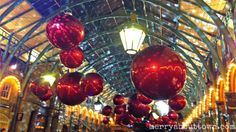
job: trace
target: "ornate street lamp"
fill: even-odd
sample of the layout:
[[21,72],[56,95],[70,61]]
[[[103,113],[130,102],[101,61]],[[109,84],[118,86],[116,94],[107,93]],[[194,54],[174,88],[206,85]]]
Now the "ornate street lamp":
[[136,54],[140,48],[145,38],[146,34],[145,28],[136,22],[137,17],[135,13],[131,13],[131,22],[128,22],[123,28],[120,32],[120,36],[123,46],[125,50],[128,54]]

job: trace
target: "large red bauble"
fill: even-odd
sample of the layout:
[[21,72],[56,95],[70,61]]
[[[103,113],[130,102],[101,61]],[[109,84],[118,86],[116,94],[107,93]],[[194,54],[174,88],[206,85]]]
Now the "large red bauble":
[[132,100],[129,102],[129,106],[128,109],[129,113],[133,115],[134,117],[139,118],[143,117],[149,114],[151,108],[150,107],[150,106],[144,104],[137,100]]
[[187,102],[184,96],[180,95],[176,95],[176,96],[170,99],[169,99],[168,103],[171,109],[176,110],[174,111],[179,111],[183,109],[185,108],[183,107],[185,107]]
[[145,49],[136,55],[132,63],[131,68],[131,77],[136,89],[146,96],[152,99],[158,100],[163,99],[168,99],[174,96],[179,93],[182,89],[184,85],[184,83],[186,79],[186,66],[182,58],[171,49],[167,47],[163,46],[156,45]]
[[56,92],[58,97],[61,102],[67,105],[76,105],[81,103],[86,99],[87,95],[86,96],[85,90],[80,87],[80,81],[83,75],[77,72],[72,72],[74,73],[68,73],[63,76],[58,82],[56,89]]
[[52,96],[53,94],[51,89],[48,89],[47,93],[45,95],[41,96],[39,96],[39,99],[43,101],[45,101],[49,100]]
[[63,63],[65,67],[70,68],[75,68],[79,67],[82,63],[84,59],[84,54],[82,50],[78,47],[76,48],[74,48],[70,50],[62,50],[60,53],[60,58],[62,65]]
[[179,116],[178,113],[177,113],[174,111],[170,111],[168,114],[169,119],[174,120],[174,121],[178,119]]
[[108,106],[105,106],[102,110],[102,114],[106,116],[109,116],[112,112],[112,107],[107,105]]
[[115,106],[114,111],[115,114],[122,114],[126,112],[126,105],[117,105],[119,106]]
[[153,100],[149,98],[142,94],[139,93],[135,96],[137,96],[137,100],[144,104],[150,104],[152,101]]
[[95,73],[89,73],[84,77],[82,78],[81,82],[81,86],[84,90],[85,89],[87,95],[89,96],[93,96],[97,95],[103,91],[104,82],[102,77],[99,74]]
[[80,44],[83,40],[85,35],[84,28],[81,22],[77,19],[71,15],[67,14],[61,14],[54,17],[54,18],[49,21],[46,27],[46,30],[47,36],[52,45],[53,45],[58,48],[60,48],[64,50],[67,50],[71,48],[75,47]]
[[125,100],[123,96],[121,95],[115,95],[113,99],[113,103],[116,105],[121,105],[125,103]]
[[104,117],[103,119],[103,123],[106,124],[108,124],[110,120],[109,117]]

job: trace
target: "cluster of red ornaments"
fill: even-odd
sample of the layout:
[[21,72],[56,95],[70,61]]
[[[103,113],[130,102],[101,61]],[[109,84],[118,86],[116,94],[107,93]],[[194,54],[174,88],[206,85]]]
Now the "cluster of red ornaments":
[[85,76],[78,72],[71,72],[73,73],[68,73],[66,74],[60,79],[59,80],[56,87],[56,92],[58,97],[61,102],[67,105],[76,105],[82,103],[87,97],[88,96],[93,96],[97,95],[102,92],[103,88],[104,82],[102,77],[96,73],[89,73]]
[[53,95],[53,93],[49,84],[45,83],[41,83],[41,84],[37,82],[33,82],[30,84],[30,88],[33,94],[37,96],[40,100],[45,101],[49,100]]
[[60,55],[60,59],[62,63],[66,67],[71,68],[75,68],[79,67],[82,63],[84,59],[84,55],[83,51],[77,46],[83,41],[85,35],[84,28],[81,22],[70,14],[60,14],[55,17],[49,21],[46,28],[47,36],[52,45],[63,50],[61,51]]

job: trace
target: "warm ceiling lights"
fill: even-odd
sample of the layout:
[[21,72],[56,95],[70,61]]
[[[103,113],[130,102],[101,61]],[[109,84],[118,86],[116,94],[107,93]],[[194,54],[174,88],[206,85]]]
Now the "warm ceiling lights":
[[131,22],[127,23],[120,32],[120,37],[122,41],[123,46],[125,50],[128,54],[136,54],[140,48],[144,40],[146,35],[145,28],[136,22],[136,18],[137,18],[136,14],[132,13],[131,14]]

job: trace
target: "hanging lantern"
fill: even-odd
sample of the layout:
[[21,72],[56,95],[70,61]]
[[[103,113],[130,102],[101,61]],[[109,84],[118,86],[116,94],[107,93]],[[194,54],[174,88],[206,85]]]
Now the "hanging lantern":
[[95,111],[100,111],[102,108],[102,104],[98,98],[97,102],[94,103],[94,107]]
[[61,102],[67,105],[76,105],[81,103],[86,99],[87,95],[85,94],[85,90],[81,88],[80,83],[81,77],[82,77],[81,73],[75,72],[71,73],[68,73],[63,76],[58,82],[56,88],[56,92],[58,97]]
[[61,14],[54,17],[54,18],[49,21],[46,27],[46,30],[47,36],[52,45],[53,45],[58,48],[60,48],[64,50],[67,50],[77,46],[78,45],[83,41],[85,35],[84,28],[81,22],[76,18],[69,14]]
[[145,28],[141,26],[141,25],[136,22],[136,14],[132,13],[131,14],[131,22],[127,23],[124,27],[120,32],[120,36],[123,46],[125,50],[128,54],[136,54],[140,48],[144,40],[146,35],[145,30]]
[[121,95],[115,95],[113,99],[113,103],[116,105],[121,105],[125,103],[125,100],[123,96]]
[[70,68],[75,68],[79,67],[82,63],[84,59],[84,54],[82,50],[78,47],[79,48],[74,48],[70,50],[62,50],[60,53],[60,58],[62,65],[63,63],[65,67]]
[[89,96],[93,96],[97,95],[102,92],[104,84],[103,78],[98,74],[96,73],[89,73],[84,77],[82,78],[81,82],[81,86],[84,90],[85,89],[87,95]]
[[138,91],[148,97],[155,100],[163,100],[168,99],[174,96],[179,93],[182,89],[184,85],[186,78],[186,66],[182,58],[171,49],[165,46],[155,45],[147,48],[142,51],[136,55],[132,63],[131,68],[131,75],[132,81]]
[[176,111],[180,111],[181,110],[185,108],[183,107],[185,107],[187,102],[184,96],[180,95],[176,95],[176,96],[170,99],[169,99],[168,103],[171,108]]

